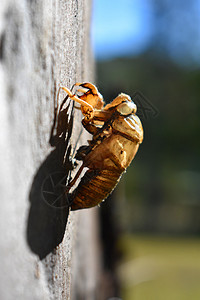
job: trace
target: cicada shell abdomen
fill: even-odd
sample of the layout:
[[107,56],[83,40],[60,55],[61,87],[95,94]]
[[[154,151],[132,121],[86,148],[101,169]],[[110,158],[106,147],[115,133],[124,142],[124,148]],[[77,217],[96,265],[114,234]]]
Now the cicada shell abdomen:
[[115,187],[120,179],[122,173],[110,170],[99,170],[101,171],[93,170],[95,171],[88,170],[84,175],[75,191],[70,195],[70,203],[72,200],[71,210],[75,210],[80,209],[93,207],[97,205],[102,202],[102,200],[106,199]]

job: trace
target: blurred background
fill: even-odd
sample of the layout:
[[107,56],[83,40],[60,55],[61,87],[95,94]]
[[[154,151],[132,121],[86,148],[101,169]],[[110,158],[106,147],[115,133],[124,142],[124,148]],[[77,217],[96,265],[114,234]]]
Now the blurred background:
[[144,130],[144,140],[134,160],[121,181],[117,189],[101,208],[102,236],[105,245],[104,254],[104,266],[107,271],[106,281],[111,280],[109,296],[117,296],[125,300],[136,299],[168,299],[200,299],[200,146],[200,122],[199,118],[200,106],[200,0],[120,0],[116,1],[94,0],[92,22],[92,41],[96,62],[97,86],[107,102],[111,101],[121,92],[129,94],[138,106],[138,114],[143,124]]

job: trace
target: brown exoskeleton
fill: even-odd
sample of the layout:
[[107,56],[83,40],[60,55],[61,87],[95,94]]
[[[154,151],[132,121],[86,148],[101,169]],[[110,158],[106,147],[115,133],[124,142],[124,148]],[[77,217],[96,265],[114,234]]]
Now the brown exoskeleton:
[[70,199],[71,209],[74,210],[93,207],[97,205],[105,199],[112,191],[118,182],[122,174],[130,164],[138,150],[139,145],[143,139],[143,128],[140,120],[136,115],[137,107],[128,95],[122,93],[117,96],[111,103],[104,106],[103,98],[94,85],[90,83],[76,83],[75,85],[79,87],[78,92],[82,92],[81,96],[73,93],[65,87],[61,87],[69,96],[73,100],[77,102],[81,105],[81,110],[84,117],[82,123],[85,129],[94,136],[87,146],[81,146],[78,150],[75,157],[78,160],[82,160],[82,164],[74,178],[67,187],[67,194],[79,177],[86,166],[87,170],[83,176],[77,188],[72,193],[67,195]]

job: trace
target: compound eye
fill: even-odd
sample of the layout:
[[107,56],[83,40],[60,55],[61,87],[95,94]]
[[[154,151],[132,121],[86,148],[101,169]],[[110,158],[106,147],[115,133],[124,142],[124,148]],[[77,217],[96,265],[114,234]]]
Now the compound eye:
[[136,107],[135,103],[131,102],[123,102],[125,103],[121,103],[117,108],[117,111],[122,115],[128,115],[132,113],[136,113],[137,109],[137,105]]

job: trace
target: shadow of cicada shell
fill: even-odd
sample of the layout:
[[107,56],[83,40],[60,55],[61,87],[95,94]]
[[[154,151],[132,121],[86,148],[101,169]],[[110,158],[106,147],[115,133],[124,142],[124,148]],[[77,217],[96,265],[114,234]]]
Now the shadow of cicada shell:
[[68,199],[65,194],[65,189],[72,166],[70,161],[71,147],[69,143],[72,132],[73,119],[73,115],[71,106],[67,100],[68,97],[66,97],[60,107],[59,112],[57,112],[57,108],[55,108],[54,122],[51,131],[50,139],[49,143],[54,149],[45,159],[37,171],[34,177],[30,191],[29,197],[30,203],[30,207],[27,230],[27,241],[32,251],[38,255],[42,259],[48,254],[62,241],[64,234],[69,212],[69,208]]

